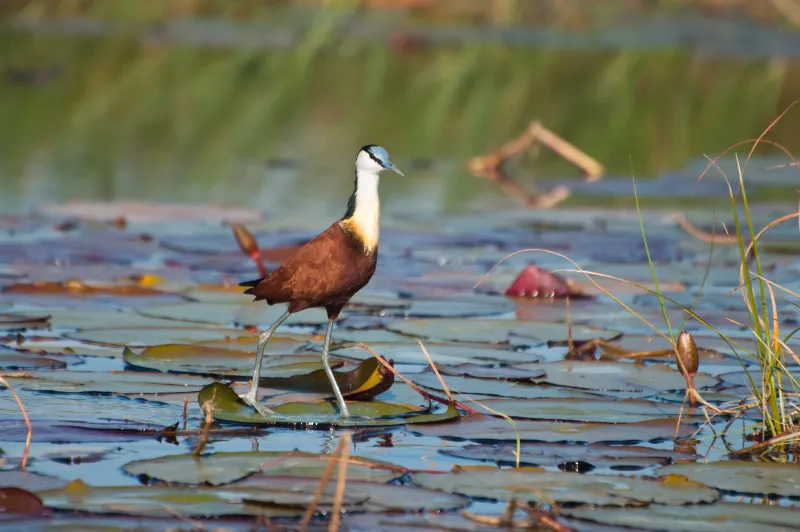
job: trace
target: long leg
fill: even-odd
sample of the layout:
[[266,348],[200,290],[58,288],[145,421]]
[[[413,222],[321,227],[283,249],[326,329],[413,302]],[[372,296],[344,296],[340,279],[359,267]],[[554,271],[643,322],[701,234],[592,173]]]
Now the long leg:
[[274,331],[289,317],[290,313],[288,310],[260,336],[257,351],[251,386],[248,392],[240,397],[257,410],[260,414],[265,415],[273,413],[271,410],[258,403],[258,390],[260,379],[261,366],[264,353],[267,343]]
[[341,417],[346,418],[350,416],[349,411],[334,377],[329,361],[329,348],[332,334],[334,319],[329,319],[326,335],[321,356],[323,365],[334,392],[338,404],[340,409],[340,413]]

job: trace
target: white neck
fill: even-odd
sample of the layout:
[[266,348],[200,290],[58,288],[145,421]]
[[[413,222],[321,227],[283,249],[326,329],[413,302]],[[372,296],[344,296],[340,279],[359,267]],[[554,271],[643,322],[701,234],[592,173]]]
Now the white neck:
[[357,169],[356,174],[355,207],[349,221],[363,242],[365,248],[371,251],[377,248],[379,240],[379,231],[380,203],[378,191],[379,179],[378,173],[370,170],[362,169]]

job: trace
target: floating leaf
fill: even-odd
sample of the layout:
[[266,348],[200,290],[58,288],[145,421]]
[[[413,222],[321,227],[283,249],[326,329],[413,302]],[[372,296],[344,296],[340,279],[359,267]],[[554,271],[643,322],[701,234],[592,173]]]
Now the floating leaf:
[[0,313],[0,330],[38,329],[44,329],[50,326],[50,314],[8,313]]
[[551,501],[562,503],[578,503],[608,506],[636,506],[653,503],[678,505],[715,502],[719,496],[717,491],[699,484],[675,486],[665,482],[628,477],[599,475],[581,475],[532,469],[515,470],[496,470],[464,471],[448,474],[421,472],[411,474],[411,483],[428,488],[470,496],[504,501],[513,498],[534,502]]
[[[534,399],[484,399],[480,404],[514,418],[547,420],[610,423],[630,423],[670,417],[677,418],[681,410],[680,405],[636,399],[615,400],[596,397],[591,399],[571,398],[548,399],[544,398]],[[691,422],[705,419],[702,414],[692,409],[684,409],[683,418]]]
[[445,366],[437,363],[437,368],[440,373],[445,375],[460,376],[468,376],[483,379],[503,379],[511,381],[528,381],[542,378],[546,376],[546,372],[542,369],[537,369],[530,366],[523,368],[502,365],[498,366],[487,366],[470,363],[464,363],[451,366]]
[[[448,376],[445,381],[449,390],[471,396],[477,394],[489,396],[509,397],[526,399],[543,398],[588,398],[599,397],[598,393],[590,393],[579,389],[504,380],[453,376]],[[413,382],[426,388],[443,392],[442,384],[432,371],[427,371],[411,378]]]
[[[685,380],[679,372],[663,364],[653,364],[641,365],[623,362],[587,361],[561,361],[551,363],[527,365],[518,365],[522,368],[543,369],[547,375],[543,381],[550,384],[606,392],[625,392],[636,393],[648,390],[664,391],[685,388]],[[695,384],[697,388],[712,387],[718,383],[717,379],[709,375],[701,373],[695,376]]]
[[[477,364],[518,363],[534,362],[542,358],[535,354],[499,349],[495,346],[489,345],[479,347],[455,343],[447,344],[426,342],[425,347],[435,363],[440,364],[457,364],[472,361]],[[377,353],[386,359],[392,359],[399,364],[415,364],[428,365],[428,361],[417,342],[392,343],[380,342],[369,342],[365,340],[358,340],[368,344]],[[343,357],[359,359],[367,359],[373,357],[370,353],[363,349],[354,346],[336,349],[331,353]],[[365,335],[359,335],[357,330],[353,336],[357,338]],[[337,332],[337,338],[341,338],[341,334]]]
[[47,510],[44,506],[41,499],[37,495],[26,490],[15,487],[0,487],[0,514],[21,514],[34,516],[38,516],[46,514]]
[[[16,354],[8,353],[0,353],[0,369],[5,370],[13,370],[50,369],[59,369],[67,367],[66,361],[57,359],[37,356],[20,353]],[[76,359],[73,357],[68,360],[72,361]]]
[[800,496],[800,465],[790,463],[729,461],[705,464],[697,463],[676,464],[662,468],[657,472],[662,475],[682,475],[688,478],[725,491],[763,495],[771,495],[795,497]]
[[[256,352],[185,344],[166,344],[146,348],[138,354],[128,348],[124,348],[124,360],[129,365],[138,368],[165,372],[198,374],[219,377],[236,377],[251,378]],[[262,363],[262,374],[271,379],[278,377],[286,378],[307,374],[317,370],[322,370],[320,356],[316,354],[271,355],[267,353]],[[341,367],[345,362],[337,359],[331,359],[331,368]],[[265,386],[272,384],[264,382]]]
[[198,391],[205,385],[211,383],[209,379],[193,376],[178,376],[160,373],[128,371],[122,372],[104,372],[70,371],[30,371],[21,376],[9,374],[5,376],[6,380],[18,390],[44,391],[66,393],[117,394],[191,393]]
[[[568,462],[585,462],[595,467],[618,468],[628,469],[633,467],[640,468],[656,465],[665,465],[675,458],[693,458],[694,454],[640,446],[614,445],[595,443],[587,445],[566,445],[558,443],[523,443],[520,447],[519,464],[529,466],[554,466]],[[470,444],[461,448],[440,450],[442,454],[459,458],[494,462],[500,465],[516,465],[517,443],[501,443],[499,444]]]
[[248,331],[239,329],[190,327],[176,327],[108,328],[84,329],[74,333],[68,333],[67,337],[79,341],[104,345],[139,347],[162,344],[205,342],[252,335]]
[[[267,452],[225,452],[197,457],[191,453],[166,456],[160,458],[130,462],[122,468],[129,475],[178,484],[203,484],[218,485],[227,484],[256,473],[265,476],[282,478],[288,476],[311,478],[318,482],[327,466],[329,456],[297,451],[271,451]],[[371,459],[359,457],[348,463],[347,480],[368,480],[376,482],[387,482],[404,474],[404,469],[389,463]],[[336,468],[332,478],[336,478],[337,472]]]
[[[7,470],[9,471],[0,471],[0,486],[13,486],[31,492],[35,492],[50,489],[59,489],[65,486],[68,482],[62,479],[23,471]],[[2,502],[0,499],[0,506]]]
[[[463,496],[407,485],[379,483],[375,477],[368,481],[351,479],[348,473],[345,496],[352,501],[358,501],[347,511],[390,512],[414,512],[429,511],[436,512],[462,508],[469,504],[469,499]],[[264,476],[257,473],[231,486],[237,488],[251,487],[259,490],[259,496],[244,500],[248,504],[285,505],[300,505],[303,509],[310,504],[319,485],[319,480],[315,478]],[[319,505],[327,509],[331,507],[336,487],[336,482],[329,482],[324,489]]]
[[640,530],[667,530],[685,532],[717,532],[721,530],[728,532],[781,532],[797,529],[797,509],[773,505],[720,502],[710,505],[668,506],[653,504],[645,508],[627,508],[623,510],[612,508],[563,508],[560,515],[597,523]]
[[[262,302],[253,302],[251,296],[241,295],[240,302],[187,302],[156,306],[140,310],[141,315],[158,318],[178,320],[186,322],[205,323],[224,325],[251,326],[268,326],[276,321],[286,310],[284,306],[270,306]],[[327,324],[327,315],[325,310],[321,308],[311,308],[302,312],[294,313],[283,323],[287,325],[298,324],[311,325]],[[342,312],[341,319],[346,316]]]
[[201,405],[211,399],[214,406],[213,415],[216,420],[257,425],[308,425],[317,427],[338,426],[344,427],[355,426],[391,426],[412,423],[420,424],[452,421],[459,418],[458,410],[452,406],[440,414],[420,414],[412,407],[372,401],[368,402],[360,401],[352,402],[348,405],[352,418],[340,419],[337,407],[332,402],[288,403],[269,407],[278,414],[274,416],[261,416],[250,406],[243,402],[231,388],[215,382],[202,390],[198,396],[198,401]]
[[513,312],[515,307],[501,297],[482,295],[475,295],[466,300],[448,299],[435,300],[431,299],[414,299],[407,308],[399,308],[391,306],[382,310],[380,315],[391,316],[414,317],[422,318],[427,317],[443,318],[491,316],[504,314]]
[[[391,330],[410,336],[445,341],[496,343],[508,342],[511,335],[519,336],[523,342],[533,346],[554,342],[567,341],[567,328],[565,324],[555,323],[541,323],[502,319],[486,319],[482,318],[464,319],[444,319],[417,319],[392,322],[386,326]],[[609,340],[619,335],[619,332],[584,326],[572,326],[572,336],[574,341],[584,341],[596,338]]]
[[[612,424],[608,423],[587,423],[553,422],[519,420],[515,422],[521,441],[608,443],[634,443],[675,438],[676,426],[676,419],[658,419],[635,423]],[[458,423],[442,425],[431,425],[415,426],[412,430],[424,436],[477,441],[513,441],[517,438],[514,430],[505,419],[483,415],[463,416]],[[688,436],[694,432],[694,428],[682,423],[677,436]]]

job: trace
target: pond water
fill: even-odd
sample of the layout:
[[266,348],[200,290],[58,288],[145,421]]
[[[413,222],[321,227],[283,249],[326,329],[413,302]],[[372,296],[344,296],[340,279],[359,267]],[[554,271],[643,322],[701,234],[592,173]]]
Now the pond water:
[[[27,409],[33,428],[26,473],[20,473],[27,429],[9,392],[0,394],[0,486],[19,486],[39,496],[58,518],[0,513],[3,530],[153,529],[192,524],[250,530],[258,520],[298,523],[344,433],[352,438],[342,525],[350,530],[505,529],[475,516],[501,517],[511,498],[559,509],[559,522],[576,529],[716,530],[795,530],[800,468],[791,449],[735,460],[761,419],[754,408],[737,417],[682,407],[686,384],[662,334],[691,331],[701,352],[694,384],[708,403],[730,407],[752,395],[745,368],[759,380],[749,316],[739,291],[739,250],[721,237],[713,245],[688,233],[676,214],[702,230],[736,228],[722,172],[737,179],[734,151],[698,183],[710,155],[760,134],[797,94],[796,34],[748,23],[656,18],[583,33],[421,21],[408,15],[275,9],[245,22],[185,16],[159,21],[110,12],[12,14],[0,26],[0,182],[5,193],[0,198],[0,369]],[[220,381],[245,389],[259,332],[283,312],[242,295],[236,283],[259,276],[253,262],[239,249],[228,222],[240,222],[254,235],[269,270],[341,214],[352,188],[352,163],[359,145],[382,143],[407,175],[382,179],[382,236],[377,274],[345,310],[334,331],[336,370],[363,388],[371,420],[339,427],[326,387],[315,380],[325,315],[312,309],[293,316],[269,344],[261,393],[284,417],[262,420],[226,395]],[[607,176],[590,184],[545,148],[510,168],[510,178],[545,191],[566,183],[573,195],[555,210],[527,210],[490,181],[465,172],[466,158],[489,152],[519,134],[535,118],[606,165]],[[755,230],[797,209],[797,168],[775,148],[761,149],[746,164],[744,178]],[[759,256],[769,279],[787,289],[774,305],[783,335],[797,326],[797,220],[791,220],[767,232]],[[530,263],[546,271],[574,269],[563,257],[543,252],[520,253],[491,268],[509,253],[532,247],[561,253],[583,268],[633,281],[593,278],[619,300],[615,303],[584,275],[561,271],[586,298],[507,297],[505,291]],[[358,343],[362,341],[428,394],[448,395],[417,342],[421,340],[461,408],[428,402],[404,383],[390,377]],[[798,149],[796,114],[792,110],[768,137],[790,149]],[[216,419],[199,459],[191,454],[203,438],[202,401],[213,394]],[[669,328],[654,294],[648,252],[668,304]],[[569,346],[596,339],[611,342],[579,355]],[[323,515],[332,511],[335,481],[319,501]],[[643,210],[634,209],[632,171]],[[17,492],[13,504],[31,503]],[[520,508],[516,519],[535,519]]]

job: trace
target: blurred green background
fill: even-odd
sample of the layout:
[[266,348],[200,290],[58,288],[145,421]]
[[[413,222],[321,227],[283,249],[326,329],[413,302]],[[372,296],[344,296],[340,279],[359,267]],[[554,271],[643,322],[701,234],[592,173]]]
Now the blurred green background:
[[[360,145],[377,142],[387,148],[407,178],[386,177],[381,185],[384,209],[398,214],[517,207],[515,201],[463,169],[467,158],[488,152],[519,134],[535,118],[606,165],[611,176],[651,176],[682,169],[705,154],[714,154],[736,142],[755,137],[800,94],[800,38],[785,2],[724,0],[685,1],[667,0],[374,0],[370,1],[162,0],[2,0],[0,10],[0,212],[24,213],[40,204],[71,199],[136,199],[232,204],[261,208],[270,216],[338,217],[352,188],[352,162]],[[546,150],[515,168],[513,176],[525,184],[536,178],[576,179],[578,171]],[[769,135],[793,152],[800,148],[797,113],[790,113]]]

